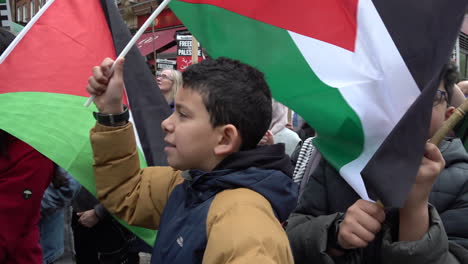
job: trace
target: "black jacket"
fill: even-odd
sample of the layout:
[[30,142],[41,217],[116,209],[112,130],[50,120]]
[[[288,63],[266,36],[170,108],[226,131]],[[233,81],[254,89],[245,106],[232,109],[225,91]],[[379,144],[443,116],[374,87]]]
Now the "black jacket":
[[455,256],[452,247],[459,249],[456,244],[453,246],[449,244],[441,219],[433,206],[429,207],[430,217],[430,229],[422,240],[413,242],[397,242],[398,228],[398,210],[387,211],[386,222],[382,225],[382,230],[376,235],[375,239],[367,248],[349,251],[343,257],[333,258],[326,254],[328,243],[332,240],[330,236],[338,218],[355,202],[360,198],[355,192],[343,179],[336,170],[329,165],[326,161],[322,160],[312,175],[299,201],[298,207],[288,220],[287,231],[296,263],[392,263],[468,263],[468,256],[463,249],[456,251],[462,253]]
[[447,139],[440,145],[440,149],[445,160],[446,164],[444,169],[434,185],[430,198],[430,202],[435,206],[441,217],[449,239],[468,249],[468,155],[460,139]]

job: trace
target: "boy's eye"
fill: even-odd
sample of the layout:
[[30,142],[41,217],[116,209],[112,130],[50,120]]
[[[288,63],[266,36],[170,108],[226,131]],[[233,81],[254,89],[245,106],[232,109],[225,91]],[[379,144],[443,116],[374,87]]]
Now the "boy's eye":
[[180,111],[177,111],[180,117],[182,118],[186,118],[187,116],[187,115]]

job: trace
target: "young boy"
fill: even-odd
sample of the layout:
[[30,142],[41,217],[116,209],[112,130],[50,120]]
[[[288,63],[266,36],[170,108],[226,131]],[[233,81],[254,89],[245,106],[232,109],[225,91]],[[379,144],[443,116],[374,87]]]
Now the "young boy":
[[[403,208],[386,211],[380,206],[374,203],[362,200],[342,178],[336,170],[330,166],[326,160],[322,160],[310,179],[295,211],[288,220],[287,231],[296,263],[445,263],[459,263],[468,256],[460,246],[449,242],[444,227],[438,212],[429,202],[433,202],[432,187],[436,188],[443,174],[439,176],[445,165],[441,152],[435,145],[427,143],[423,159],[414,183]],[[446,117],[447,104],[450,92],[447,87],[453,87],[453,81],[449,83],[445,77],[439,87],[434,100],[429,136],[430,138],[442,124]],[[446,191],[451,179],[445,175],[445,185],[438,185],[442,190]],[[446,217],[454,219],[456,209],[446,213]],[[443,76],[450,76],[450,69],[446,67]],[[460,199],[457,207],[463,207],[464,202]],[[466,210],[458,210],[459,218]],[[447,203],[441,203],[445,205],[440,209],[447,210]],[[463,189],[463,185],[457,187]]]
[[[465,149],[462,142],[459,138],[447,137],[438,145],[445,161],[445,167],[435,182],[429,198],[430,203],[436,208],[442,220],[445,230],[450,241],[454,242],[468,250],[468,226],[466,222],[468,215],[468,154]],[[457,66],[453,63],[448,63],[443,79],[443,84],[439,87],[433,109],[431,127],[431,136],[442,126],[444,120],[448,119],[453,114],[455,107],[458,107],[465,99],[464,95],[455,84],[458,77]],[[455,246],[452,242],[449,246],[453,247]],[[468,251],[466,252],[468,258]]]
[[271,94],[261,72],[238,61],[222,58],[214,60],[207,60],[187,68],[183,75],[184,84],[175,97],[175,112],[161,124],[166,134],[165,141],[169,167],[152,167],[140,169],[131,122],[127,122],[128,116],[122,104],[123,78],[123,60],[117,60],[114,75],[109,74],[113,60],[107,59],[93,70],[93,76],[89,78],[88,92],[96,97],[94,101],[99,111],[96,126],[90,131],[95,163],[94,167],[98,196],[107,209],[130,224],[159,230],[152,256],[152,263],[293,263],[289,243],[280,223],[285,220],[297,203],[297,186],[291,181],[292,167],[282,144],[255,148],[271,123]]

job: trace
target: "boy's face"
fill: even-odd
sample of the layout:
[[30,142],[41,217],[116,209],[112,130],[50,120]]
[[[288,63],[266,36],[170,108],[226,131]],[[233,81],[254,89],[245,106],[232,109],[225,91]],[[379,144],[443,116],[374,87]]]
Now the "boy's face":
[[448,111],[447,92],[442,81],[439,86],[436,95],[434,99],[434,104],[433,104],[431,121],[430,128],[430,138],[433,136],[442,125],[445,120],[449,117]]
[[169,165],[178,170],[197,169],[205,171],[211,171],[217,164],[221,160],[214,154],[214,149],[222,138],[219,129],[213,127],[210,122],[210,116],[206,109],[201,96],[198,92],[185,88],[181,88],[177,93],[175,99],[175,110],[172,115],[162,122],[162,127],[166,134],[165,139],[167,145],[164,150],[166,152]]

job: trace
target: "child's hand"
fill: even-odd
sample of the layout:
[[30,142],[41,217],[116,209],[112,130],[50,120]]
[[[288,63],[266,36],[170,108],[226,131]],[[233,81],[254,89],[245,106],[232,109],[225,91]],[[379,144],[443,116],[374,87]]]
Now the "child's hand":
[[416,178],[409,195],[407,201],[412,203],[417,202],[427,202],[433,184],[442,170],[443,170],[445,166],[445,162],[440,151],[437,146],[431,143],[426,143],[424,155],[421,162]]
[[97,96],[95,97],[94,102],[100,112],[107,114],[118,114],[123,112],[123,107],[122,102],[124,86],[123,77],[123,67],[124,59],[118,59],[113,73],[111,72],[111,68],[114,62],[111,58],[105,58],[100,66],[93,67],[93,75],[88,80],[87,90],[89,94]]
[[96,214],[94,209],[93,209],[86,211],[82,212],[78,212],[77,215],[80,217],[78,221],[80,223],[84,226],[90,228],[97,224],[99,221],[99,219]]
[[432,186],[438,176],[445,166],[445,162],[440,151],[437,146],[431,143],[426,143],[425,148],[425,152],[423,157],[417,174],[414,183],[406,201],[403,209],[407,208],[407,211],[411,211],[415,208],[426,208],[427,210],[427,205]]
[[433,143],[426,143],[425,148],[425,152],[414,183],[405,203],[403,208],[400,209],[399,240],[402,241],[416,241],[421,239],[427,231],[429,227],[429,217],[428,206],[429,196],[433,184],[445,166],[445,162],[439,149]]
[[381,228],[381,224],[385,219],[385,215],[384,208],[378,204],[360,199],[353,204],[347,211],[344,219],[339,228],[338,238],[338,242],[341,247],[345,249],[362,248],[366,247],[371,242],[375,239],[375,234],[379,232]]

